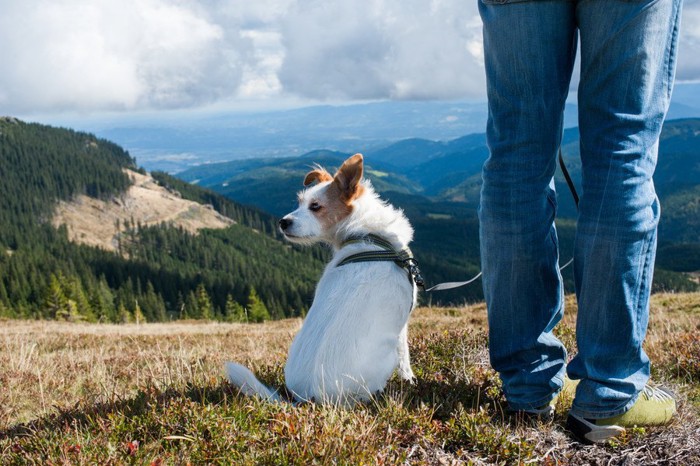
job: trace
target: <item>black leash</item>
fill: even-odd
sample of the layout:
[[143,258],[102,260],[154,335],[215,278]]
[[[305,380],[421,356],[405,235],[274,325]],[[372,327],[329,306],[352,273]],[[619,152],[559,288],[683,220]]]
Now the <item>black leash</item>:
[[[576,190],[575,186],[566,167],[563,157],[562,150],[560,144],[558,157],[559,163],[561,169],[568,186],[573,198],[577,211],[579,206],[579,197]],[[560,272],[573,263],[573,256],[568,262],[558,269]]]
[[559,163],[561,169],[570,191],[574,200],[576,207],[578,210],[579,201],[579,197],[573,182],[567,169],[564,161],[561,147],[560,145],[558,157]]

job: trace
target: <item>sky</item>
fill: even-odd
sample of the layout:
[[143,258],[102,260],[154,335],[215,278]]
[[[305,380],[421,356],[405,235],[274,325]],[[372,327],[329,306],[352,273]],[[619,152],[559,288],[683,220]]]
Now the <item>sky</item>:
[[[485,96],[481,27],[475,0],[368,0],[361,2],[334,0],[0,0],[0,115],[40,115],[156,112],[160,113],[222,109],[238,110],[383,100],[483,100]],[[676,80],[700,82],[700,0],[685,0]]]

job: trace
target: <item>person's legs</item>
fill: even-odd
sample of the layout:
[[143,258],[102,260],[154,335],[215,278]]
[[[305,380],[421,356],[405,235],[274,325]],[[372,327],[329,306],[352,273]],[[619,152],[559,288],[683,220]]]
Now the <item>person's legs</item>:
[[567,368],[571,379],[580,379],[571,413],[581,417],[599,419],[618,415],[630,409],[649,378],[649,361],[642,348],[647,326],[659,209],[652,178],[656,162],[659,134],[669,103],[675,67],[675,55],[681,0],[583,0],[578,2],[576,12],[581,44],[581,80],[578,93],[583,179],[575,249],[575,280],[579,309],[577,328],[578,353]]
[[574,3],[569,1],[495,2],[480,0],[479,5],[483,27],[489,110],[487,133],[490,155],[483,168],[483,184],[479,209],[481,252],[484,291],[488,311],[491,364],[501,377],[505,394],[511,409],[528,410],[546,405],[562,387],[567,353],[562,344],[551,332],[563,313],[563,289],[558,267],[558,243],[554,223],[556,204],[553,182],[557,151],[561,140],[563,113],[576,51],[576,33],[574,21]]

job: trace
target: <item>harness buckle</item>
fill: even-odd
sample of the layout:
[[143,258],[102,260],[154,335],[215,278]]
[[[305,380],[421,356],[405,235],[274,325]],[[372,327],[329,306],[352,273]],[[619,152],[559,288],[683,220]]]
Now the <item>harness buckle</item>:
[[415,283],[417,287],[419,287],[424,290],[425,288],[424,279],[419,268],[417,261],[413,258],[409,258],[404,261],[405,266],[407,269],[411,279]]

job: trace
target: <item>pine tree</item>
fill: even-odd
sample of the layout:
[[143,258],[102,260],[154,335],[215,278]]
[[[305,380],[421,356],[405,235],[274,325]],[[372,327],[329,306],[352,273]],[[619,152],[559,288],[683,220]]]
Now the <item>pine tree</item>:
[[184,314],[184,318],[189,319],[199,319],[201,316],[198,305],[196,297],[194,292],[190,291],[187,295],[184,308],[185,310]]
[[150,322],[162,322],[167,320],[165,305],[162,297],[156,293],[153,284],[149,281],[146,287],[146,293],[141,296],[140,304],[145,318]]
[[247,322],[247,317],[245,308],[241,305],[229,294],[227,297],[225,308],[225,317],[227,321],[232,322]]
[[118,320],[116,310],[114,304],[114,296],[106,281],[104,276],[101,276],[97,284],[92,288],[89,300],[92,309],[97,320],[101,322],[112,322],[116,323]]
[[121,324],[129,323],[133,321],[133,316],[126,307],[125,307],[123,303],[119,303],[117,311],[118,317],[118,323],[123,323]]
[[10,318],[14,317],[14,316],[8,307],[0,300],[0,318]]
[[268,310],[263,301],[259,297],[255,289],[256,288],[251,288],[250,294],[249,294],[246,308],[247,310],[249,321],[259,323],[270,319],[270,315]]
[[42,304],[41,311],[42,316],[55,319],[68,314],[69,312],[68,299],[64,293],[62,288],[60,279],[55,275],[51,273],[49,286],[45,292]]
[[203,284],[199,284],[195,290],[197,305],[199,312],[199,319],[212,320],[214,315],[212,303],[210,298]]
[[84,316],[79,313],[77,302],[71,299],[68,299],[67,304],[67,309],[59,314],[56,315],[57,319],[64,320],[71,322],[75,322],[84,320]]
[[85,320],[93,322],[96,321],[96,318],[89,301],[85,293],[82,285],[79,279],[75,276],[65,280],[63,288],[65,294],[69,300],[75,302],[75,313],[81,317],[81,320]]
[[[0,279],[0,303],[5,303],[5,304],[9,303],[9,299],[2,279]],[[4,276],[0,273],[0,278],[1,277]],[[3,271],[0,267],[0,272]]]

